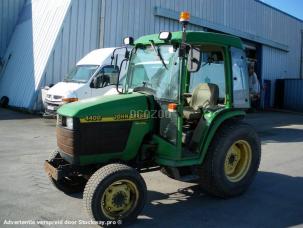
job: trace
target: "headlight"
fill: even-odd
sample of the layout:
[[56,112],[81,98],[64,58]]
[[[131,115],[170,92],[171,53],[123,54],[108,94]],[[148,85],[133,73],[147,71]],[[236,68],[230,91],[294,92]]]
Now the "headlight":
[[73,129],[73,118],[69,117],[66,117],[66,127],[69,129]]

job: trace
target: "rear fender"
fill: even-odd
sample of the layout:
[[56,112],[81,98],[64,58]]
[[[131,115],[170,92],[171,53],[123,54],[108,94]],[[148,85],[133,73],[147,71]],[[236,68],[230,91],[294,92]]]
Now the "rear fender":
[[206,123],[203,127],[203,132],[205,132],[202,142],[200,146],[200,153],[199,164],[202,164],[207,153],[209,147],[215,135],[215,134],[223,124],[230,120],[236,120],[241,119],[245,117],[245,112],[241,110],[237,110],[225,109],[226,110],[221,110],[213,113],[210,118],[207,119]]

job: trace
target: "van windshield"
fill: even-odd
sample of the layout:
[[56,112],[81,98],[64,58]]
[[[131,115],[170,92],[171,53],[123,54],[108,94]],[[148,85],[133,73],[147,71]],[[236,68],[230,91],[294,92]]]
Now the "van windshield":
[[96,65],[81,65],[74,67],[66,77],[65,77],[64,81],[67,82],[76,82],[85,83],[88,81],[98,68],[100,66]]

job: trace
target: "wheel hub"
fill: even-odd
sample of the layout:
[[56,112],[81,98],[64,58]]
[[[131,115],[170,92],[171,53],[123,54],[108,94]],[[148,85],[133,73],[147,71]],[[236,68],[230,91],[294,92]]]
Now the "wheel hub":
[[102,211],[110,218],[113,219],[122,218],[124,215],[129,213],[136,205],[138,200],[139,194],[137,188],[134,183],[128,180],[123,180],[112,183],[107,189],[106,189],[102,197],[101,206]]
[[105,208],[109,209],[108,210],[113,212],[122,210],[126,207],[130,200],[130,191],[126,184],[117,184],[115,185],[111,185],[107,190],[105,194]]
[[127,196],[125,192],[121,191],[120,191],[114,195],[112,199],[112,203],[115,207],[119,208],[123,206],[125,203],[126,205],[126,200]]
[[244,140],[239,140],[232,144],[227,153],[226,156],[224,164],[224,171],[226,176],[229,181],[233,182],[237,182],[241,180],[242,180],[247,173],[249,169],[251,163],[252,153],[251,148],[248,142]]

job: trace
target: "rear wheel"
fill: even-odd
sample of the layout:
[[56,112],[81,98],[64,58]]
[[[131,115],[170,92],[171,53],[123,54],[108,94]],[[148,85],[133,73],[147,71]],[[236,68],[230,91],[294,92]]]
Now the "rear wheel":
[[147,191],[145,182],[139,173],[134,169],[128,166],[121,164],[111,164],[103,167],[96,171],[89,180],[85,188],[83,197],[84,201],[84,206],[91,218],[97,221],[113,221],[112,225],[115,225],[116,220],[121,220],[125,224],[129,223],[136,219],[139,214],[142,210],[145,204]]
[[[84,188],[87,181],[86,179],[80,176],[76,176],[72,177],[66,177],[62,179],[57,181],[51,177],[49,177],[50,180],[54,187],[55,187],[61,191],[62,191],[68,194],[81,192],[85,189]],[[55,159],[61,158],[61,157],[58,151],[52,151],[49,156],[48,161],[52,161]]]
[[207,193],[220,197],[230,197],[239,195],[246,191],[253,180],[255,176],[259,166],[261,155],[261,148],[260,141],[256,132],[250,125],[240,122],[228,122],[217,132],[210,146],[205,159],[202,165],[199,169],[200,180],[201,188]]

